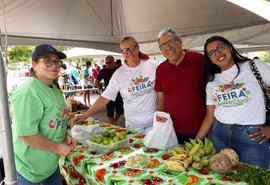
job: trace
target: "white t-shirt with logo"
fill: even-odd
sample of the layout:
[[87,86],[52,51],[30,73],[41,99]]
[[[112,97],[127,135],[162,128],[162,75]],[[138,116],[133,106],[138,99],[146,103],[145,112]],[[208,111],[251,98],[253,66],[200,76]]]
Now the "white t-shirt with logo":
[[125,63],[115,72],[110,80],[109,84],[106,89],[101,96],[114,101],[116,97],[118,92],[120,92],[124,102],[125,119],[134,126],[138,128],[152,127],[153,121],[154,113],[156,109],[156,92],[154,91],[155,79],[155,75],[157,66],[157,62],[153,60],[140,60],[140,64],[137,66],[132,68],[127,66]]
[[[265,106],[264,97],[261,89],[254,75],[249,66],[249,62],[245,62],[240,64],[239,63],[240,71],[239,75],[235,78],[238,71],[236,64],[229,69],[219,74],[216,74],[214,81],[208,83],[206,88],[207,98],[207,105],[215,105],[215,110],[214,114],[216,119],[223,123],[229,124],[250,125],[257,125],[265,123]],[[255,63],[260,73],[265,84],[270,85],[270,66],[263,62],[259,60],[255,60]]]

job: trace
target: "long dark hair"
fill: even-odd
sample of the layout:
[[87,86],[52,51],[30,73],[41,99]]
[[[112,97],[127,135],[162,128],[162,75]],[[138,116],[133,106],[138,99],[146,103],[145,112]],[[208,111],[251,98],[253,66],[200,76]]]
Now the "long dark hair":
[[221,73],[221,70],[219,66],[213,63],[212,62],[209,57],[208,54],[206,47],[207,49],[208,44],[214,41],[220,41],[227,45],[227,46],[231,47],[232,51],[231,52],[234,62],[236,65],[238,69],[238,72],[235,78],[239,75],[240,71],[239,63],[243,63],[244,62],[252,60],[240,54],[235,48],[230,41],[229,42],[226,38],[219,36],[213,36],[209,38],[208,38],[205,43],[204,46],[205,66],[205,70],[206,76],[205,74],[206,79],[206,83],[209,82],[213,81],[215,77],[215,74],[220,73]]

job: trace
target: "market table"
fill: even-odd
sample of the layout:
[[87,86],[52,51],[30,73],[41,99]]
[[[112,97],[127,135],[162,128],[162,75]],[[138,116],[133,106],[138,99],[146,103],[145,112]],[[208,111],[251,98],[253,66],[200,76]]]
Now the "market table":
[[65,95],[69,93],[76,93],[86,91],[94,91],[99,89],[94,87],[92,88],[80,89],[66,90],[62,91]]
[[[95,185],[99,184],[114,185],[134,185],[136,184],[141,185],[145,184],[149,185],[151,184],[190,185],[221,185],[228,184],[243,185],[247,183],[243,182],[237,182],[230,179],[229,176],[218,174],[208,169],[205,169],[198,171],[190,167],[185,172],[177,172],[166,169],[164,163],[167,158],[167,152],[162,150],[148,148],[143,145],[143,141],[144,135],[136,132],[105,123],[100,123],[101,127],[106,128],[120,132],[127,132],[129,139],[129,147],[107,154],[97,154],[89,148],[82,145],[77,145],[73,153],[66,157],[61,157],[59,161],[60,170],[67,183],[71,185]],[[137,154],[149,157],[151,160],[149,167],[143,170],[133,169],[125,167],[125,163],[128,157],[136,155]],[[245,164],[240,164],[233,168],[236,169],[246,166]]]

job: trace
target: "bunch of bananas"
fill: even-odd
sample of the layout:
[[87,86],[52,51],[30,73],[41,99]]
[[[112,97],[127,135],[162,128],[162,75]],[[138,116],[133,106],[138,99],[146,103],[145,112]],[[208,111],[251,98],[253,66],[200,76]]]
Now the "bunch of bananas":
[[206,136],[203,142],[201,139],[190,139],[190,142],[185,142],[185,146],[178,146],[168,151],[169,155],[171,156],[167,162],[164,164],[168,167],[166,168],[176,171],[183,171],[191,165],[194,169],[198,170],[205,166],[209,165],[210,157],[216,153],[216,151],[212,143]]
[[185,169],[189,167],[189,166],[192,162],[192,157],[190,156],[188,156],[188,148],[186,147],[178,146],[168,151],[171,157],[170,157],[168,161],[165,162],[166,167],[171,170],[175,171],[179,171],[180,172],[185,171]]

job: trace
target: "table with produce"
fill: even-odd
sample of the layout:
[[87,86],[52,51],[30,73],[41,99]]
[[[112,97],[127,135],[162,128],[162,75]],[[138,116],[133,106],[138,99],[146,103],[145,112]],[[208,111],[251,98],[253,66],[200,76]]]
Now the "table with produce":
[[245,164],[239,163],[237,154],[231,149],[225,149],[216,155],[213,144],[207,137],[202,140],[193,139],[183,145],[176,146],[166,151],[153,148],[148,148],[144,146],[144,135],[134,131],[129,130],[109,124],[96,121],[87,121],[77,126],[73,134],[76,139],[83,144],[78,144],[72,154],[66,157],[61,157],[59,161],[60,171],[69,185],[90,185],[94,184],[119,185],[130,185],[134,184],[143,185],[173,184],[178,185],[215,185],[234,184],[238,185],[250,184],[259,185],[270,184],[270,172],[257,167]]

